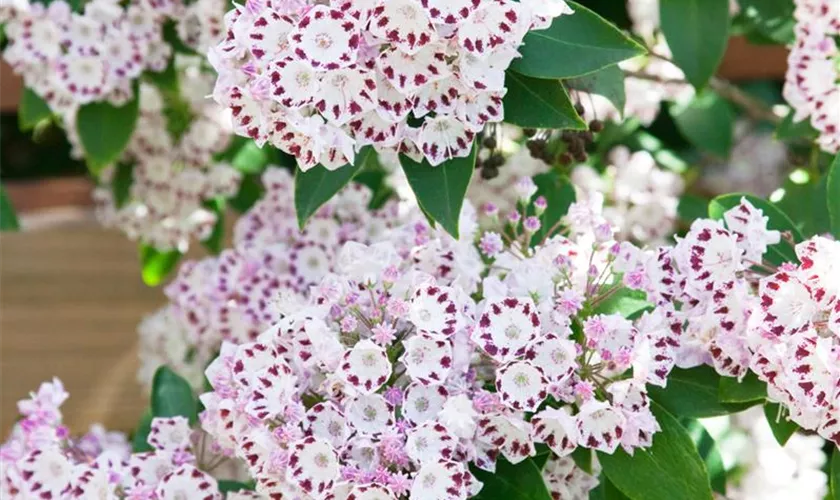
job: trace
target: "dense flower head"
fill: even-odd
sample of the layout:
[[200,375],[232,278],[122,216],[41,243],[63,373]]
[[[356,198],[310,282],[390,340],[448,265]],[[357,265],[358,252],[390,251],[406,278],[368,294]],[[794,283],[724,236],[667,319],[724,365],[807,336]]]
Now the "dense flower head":
[[610,165],[602,175],[589,165],[579,165],[572,171],[571,178],[583,197],[589,196],[593,193],[601,193],[604,197],[604,215],[610,223],[618,229],[617,237],[622,240],[629,239],[636,242],[653,244],[662,242],[674,232],[677,216],[677,206],[684,185],[679,174],[658,167],[653,157],[646,151],[631,152],[625,147],[616,147],[610,154]]
[[768,397],[786,406],[792,419],[803,428],[813,430],[830,440],[840,444],[840,423],[837,418],[840,375],[836,369],[840,348],[840,293],[837,282],[840,243],[819,235],[795,245],[796,261],[775,265],[766,260],[770,252],[780,252],[772,246],[785,245],[779,232],[768,228],[768,218],[745,198],[739,204],[725,213],[722,221],[699,219],[693,223],[689,232],[674,246],[639,253],[631,247],[622,247],[621,262],[625,270],[624,281],[628,286],[645,291],[652,302],[681,306],[674,314],[684,326],[682,344],[677,354],[677,364],[685,368],[705,364],[713,366],[721,375],[742,378],[751,370],[768,385]]
[[840,9],[835,2],[824,0],[797,0],[794,15],[796,20],[795,31],[796,38],[788,57],[788,65],[783,92],[784,97],[793,109],[793,121],[798,122],[808,118],[811,125],[820,133],[817,141],[823,150],[832,153],[840,152],[840,68],[836,38],[840,32]]
[[[427,159],[433,165],[470,154],[474,136],[487,124],[503,120],[504,74],[528,30],[547,28],[554,17],[572,12],[562,0],[512,1],[458,1],[450,3],[422,0],[366,1],[349,0],[284,2],[251,0],[234,8],[225,17],[226,38],[210,50],[210,60],[220,75],[213,93],[215,100],[232,110],[236,132],[261,144],[268,143],[295,156],[304,171],[318,164],[332,170],[354,161],[355,152],[365,145]],[[410,125],[409,114],[423,123]]]
[[[292,309],[285,309],[275,323],[249,342],[223,342],[220,355],[205,371],[213,390],[200,397],[206,409],[201,424],[221,448],[246,462],[261,494],[333,499],[352,490],[376,498],[467,499],[482,487],[470,472],[469,464],[492,472],[499,456],[514,464],[536,454],[537,444],[547,446],[559,461],[546,472],[546,482],[553,492],[573,491],[580,496],[598,484],[596,479],[578,470],[567,457],[579,446],[612,454],[619,446],[629,452],[649,446],[659,427],[651,411],[645,384],[664,385],[679,345],[680,328],[667,307],[655,308],[636,322],[596,308],[624,285],[612,267],[618,257],[612,231],[594,204],[579,204],[571,208],[565,237],[555,230],[531,249],[527,243],[534,232],[524,215],[508,228],[513,235],[483,267],[455,269],[455,274],[476,273],[472,279],[452,279],[451,273],[436,274],[416,258],[418,241],[407,251],[402,230],[371,246],[348,240],[339,252],[339,264],[326,273]],[[525,181],[516,184],[521,198],[517,209],[526,214],[537,187]],[[593,233],[590,222],[607,228]],[[474,280],[482,285],[474,289],[464,288]]]
[[[216,161],[213,157],[228,147],[232,134],[221,109],[210,100],[204,98],[212,85],[212,77],[201,70],[201,61],[196,57],[178,55],[174,62],[179,81],[178,93],[164,93],[152,84],[144,83],[140,85],[139,106],[140,110],[137,125],[119,165],[108,166],[100,176],[100,185],[94,192],[98,218],[105,226],[118,228],[132,238],[163,251],[174,250],[185,252],[193,239],[204,240],[209,238],[218,219],[218,214],[206,206],[215,199],[232,197],[239,189],[242,174],[226,163]],[[125,183],[123,170],[129,170],[131,181],[126,194],[119,194]],[[184,120],[186,125],[182,131],[171,131],[173,121]],[[182,116],[174,116],[173,106]]]
[[23,79],[26,86],[46,101],[52,111],[60,115],[72,114],[79,105],[99,101],[108,101],[116,105],[122,105],[134,96],[133,83],[144,71],[161,72],[166,68],[173,51],[163,32],[164,23],[174,21],[183,43],[195,50],[204,51],[209,44],[217,42],[223,33],[221,26],[223,3],[216,0],[203,0],[186,8],[179,0],[162,2],[142,0],[123,4],[109,0],[86,2],[81,12],[74,12],[69,2],[61,0],[48,4],[20,2],[5,7],[0,11],[9,43],[3,54],[4,58]]

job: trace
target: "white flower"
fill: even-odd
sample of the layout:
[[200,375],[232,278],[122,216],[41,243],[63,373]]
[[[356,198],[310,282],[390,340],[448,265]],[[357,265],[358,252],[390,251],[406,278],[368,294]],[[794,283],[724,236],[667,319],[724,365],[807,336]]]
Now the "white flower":
[[404,418],[410,422],[415,424],[419,424],[438,417],[448,428],[452,428],[454,433],[457,427],[452,425],[452,418],[447,418],[448,412],[443,415],[439,416],[439,412],[447,408],[448,397],[448,393],[445,387],[441,385],[436,386],[432,386],[416,383],[412,383],[406,388],[402,410]]
[[472,401],[465,394],[460,394],[449,398],[445,401],[437,414],[437,420],[451,433],[455,436],[462,439],[471,439],[475,432],[477,425],[478,414],[474,409]]
[[339,367],[339,372],[346,382],[364,394],[370,394],[376,391],[387,381],[391,374],[392,367],[385,350],[368,339],[359,342],[351,349],[346,352]]

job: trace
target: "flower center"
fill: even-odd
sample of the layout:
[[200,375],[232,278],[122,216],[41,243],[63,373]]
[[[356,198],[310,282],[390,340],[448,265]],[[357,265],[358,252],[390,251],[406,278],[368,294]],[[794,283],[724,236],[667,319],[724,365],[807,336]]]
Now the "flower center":
[[328,49],[332,46],[333,42],[332,37],[327,33],[320,33],[315,36],[315,43],[318,48],[323,49]]

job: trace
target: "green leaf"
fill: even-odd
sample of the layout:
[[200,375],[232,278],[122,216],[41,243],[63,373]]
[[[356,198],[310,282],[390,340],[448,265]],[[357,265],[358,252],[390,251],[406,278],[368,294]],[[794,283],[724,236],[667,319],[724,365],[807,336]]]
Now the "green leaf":
[[575,12],[571,15],[565,15],[555,18],[548,29],[531,31],[524,37],[523,45],[518,48],[523,57],[514,60],[510,68],[518,73],[532,77],[552,79],[576,77],[587,74],[628,59],[645,54],[645,49],[620,31],[612,24],[590,10],[575,2],[567,1]]
[[734,127],[734,114],[729,103],[717,94],[706,89],[689,102],[683,105],[674,104],[670,105],[670,112],[681,134],[693,145],[702,150],[713,154],[721,158],[728,158],[732,147]]
[[31,130],[41,121],[51,117],[52,113],[47,103],[33,91],[27,87],[23,89],[18,106],[18,116],[19,128],[24,131]]
[[729,0],[660,0],[660,11],[661,29],[672,52],[674,62],[685,74],[688,81],[697,89],[702,89],[715,72],[723,56],[729,36]]
[[217,220],[209,237],[201,242],[203,246],[209,250],[212,254],[217,255],[221,252],[223,244],[224,233],[225,199],[222,197],[218,197],[204,203],[205,208],[216,214]]
[[745,375],[741,381],[734,377],[721,377],[719,388],[719,398],[721,402],[728,403],[742,403],[759,401],[763,402],[767,396],[767,388],[766,383],[759,380],[755,373],[750,371]]
[[787,410],[782,406],[777,403],[767,402],[764,406],[764,413],[768,424],[776,440],[780,446],[784,446],[789,439],[798,429],[798,425],[787,417]]
[[[742,197],[747,199],[754,207],[761,209],[764,215],[768,217],[768,228],[781,231],[789,231],[797,243],[803,241],[803,236],[789,217],[776,206],[770,202],[752,195],[743,193],[733,193],[716,197],[709,203],[709,215],[712,219],[723,220],[723,214],[730,209],[740,204]],[[786,262],[798,262],[794,248],[783,240],[778,243],[769,247],[765,257],[770,262],[777,265]]]
[[602,475],[599,479],[599,484],[595,489],[590,491],[589,500],[629,500],[627,496],[622,493],[609,479]]
[[261,173],[269,162],[269,155],[266,148],[261,148],[252,141],[248,141],[237,151],[230,164],[236,169],[245,174],[252,174]]
[[754,403],[724,403],[719,400],[719,387],[721,378],[712,367],[704,365],[688,369],[674,368],[668,378],[667,388],[648,386],[648,392],[652,399],[676,416],[690,418],[703,418],[730,414],[741,411],[754,405]]
[[709,475],[712,488],[715,492],[726,495],[726,469],[719,449],[714,439],[708,432],[702,424],[695,420],[688,420],[684,425],[695,444],[698,452],[705,464]]
[[776,129],[774,137],[778,140],[802,140],[811,141],[817,138],[819,134],[810,124],[810,120],[806,118],[798,122],[793,123],[793,117],[795,112],[792,108],[779,124]]
[[795,39],[794,32],[795,19],[793,14],[795,6],[793,0],[738,0],[742,16],[747,25],[761,33],[762,35],[779,44],[788,45],[793,43]]
[[218,484],[219,492],[224,493],[234,492],[246,490],[247,491],[252,491],[255,489],[253,485],[246,483],[238,481],[230,480],[218,480]]
[[507,90],[503,100],[505,115],[504,122],[528,128],[570,129],[581,130],[586,128],[586,124],[576,112],[567,92],[561,83],[555,80],[544,80],[532,78],[508,71],[505,79]]
[[153,417],[167,417],[180,416],[187,417],[192,425],[197,422],[197,401],[188,382],[166,366],[160,366],[153,376],[151,399],[151,413]]
[[5,188],[1,183],[0,186],[0,231],[17,231],[21,228],[14,208],[12,205]]
[[833,500],[840,500],[840,448],[835,447],[831,460],[830,471],[830,489]]
[[111,184],[114,201],[116,208],[122,208],[129,199],[130,195],[131,187],[133,183],[133,171],[134,165],[120,162],[116,166],[113,179]]
[[153,447],[147,441],[151,428],[152,414],[150,409],[146,409],[143,414],[132,438],[132,452],[137,453],[153,451]]
[[623,317],[632,319],[640,315],[646,310],[652,309],[652,304],[647,301],[647,297],[645,292],[640,290],[632,290],[627,288],[623,288],[597,304],[593,313],[598,314],[619,314]]
[[428,217],[440,224],[445,230],[455,238],[459,238],[459,220],[464,198],[475,166],[477,148],[474,144],[470,155],[464,158],[453,158],[433,168],[424,158],[420,164],[404,155],[400,155],[400,162],[420,207]]
[[835,158],[827,174],[826,196],[831,227],[831,231],[835,238],[840,239],[840,153]]
[[706,218],[708,215],[708,206],[709,200],[692,194],[683,194],[680,198],[677,210],[677,213],[680,220],[689,225],[696,219],[701,218]]
[[149,286],[158,286],[175,267],[182,255],[178,250],[173,250],[162,252],[152,247],[145,244],[141,244],[140,249],[140,253],[142,272],[142,278],[145,284]]
[[568,88],[602,96],[611,102],[622,116],[624,109],[626,100],[624,78],[624,72],[616,65],[611,65],[592,73],[578,77],[564,80],[564,83]]
[[709,477],[704,463],[686,429],[669,413],[656,403],[652,403],[651,408],[661,429],[653,437],[652,447],[645,449],[636,449],[633,456],[628,455],[623,449],[619,448],[611,455],[602,453],[598,454],[604,473],[619,490],[633,500],[712,500],[712,494]]
[[551,500],[551,497],[542,478],[540,470],[531,458],[527,459],[515,465],[511,464],[500,456],[497,462],[495,474],[471,466],[471,471],[479,481],[483,483],[483,487],[476,496],[472,497],[477,500]]
[[137,90],[135,87],[134,98],[123,106],[117,107],[105,101],[91,103],[81,106],[77,114],[76,123],[80,140],[84,149],[89,168],[94,175],[98,175],[102,168],[116,162],[128,143],[134,130],[138,115],[138,107]]
[[592,475],[594,471],[593,464],[594,453],[592,449],[581,446],[579,446],[572,452],[571,456],[577,466],[585,472]]
[[[548,234],[553,235],[557,233],[560,222],[567,212],[570,205],[576,201],[575,189],[568,177],[555,171],[540,174],[532,177],[537,189],[535,197],[544,196],[547,202],[547,207],[545,211],[540,217],[541,227],[532,237],[531,244],[533,246],[545,240]],[[532,206],[529,210],[532,216],[534,212]]]
[[262,196],[264,189],[260,181],[259,175],[252,174],[244,176],[238,192],[234,197],[229,199],[228,202],[234,209],[241,213],[245,212],[258,202]]
[[[818,180],[814,179],[803,168],[795,171],[785,182],[781,190],[782,194],[780,200],[774,200],[774,204],[787,214],[803,235],[809,235],[831,233],[830,215],[828,209],[827,186],[828,176],[824,175]],[[794,182],[793,178],[801,174],[807,176],[805,182]]]
[[373,146],[366,146],[357,153],[353,165],[344,165],[335,170],[331,171],[319,165],[305,172],[297,168],[295,175],[295,205],[299,227],[303,230],[307,221],[322,206],[350,182],[353,177],[364,167],[373,168],[378,162],[378,156]]

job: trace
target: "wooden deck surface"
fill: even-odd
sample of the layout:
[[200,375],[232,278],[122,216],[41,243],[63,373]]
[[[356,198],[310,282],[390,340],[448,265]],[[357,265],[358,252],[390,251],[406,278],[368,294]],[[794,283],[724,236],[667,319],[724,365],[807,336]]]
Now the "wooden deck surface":
[[136,326],[141,318],[164,303],[163,291],[146,287],[140,279],[136,245],[117,232],[102,229],[88,219],[84,222],[62,223],[61,227],[20,233],[3,233],[0,237],[0,429],[5,437],[16,414],[16,401],[35,389],[41,381],[57,376],[63,379],[71,398],[64,405],[65,422],[74,432],[83,432],[93,423],[100,422],[112,429],[129,430],[134,427],[147,402],[136,380]]

